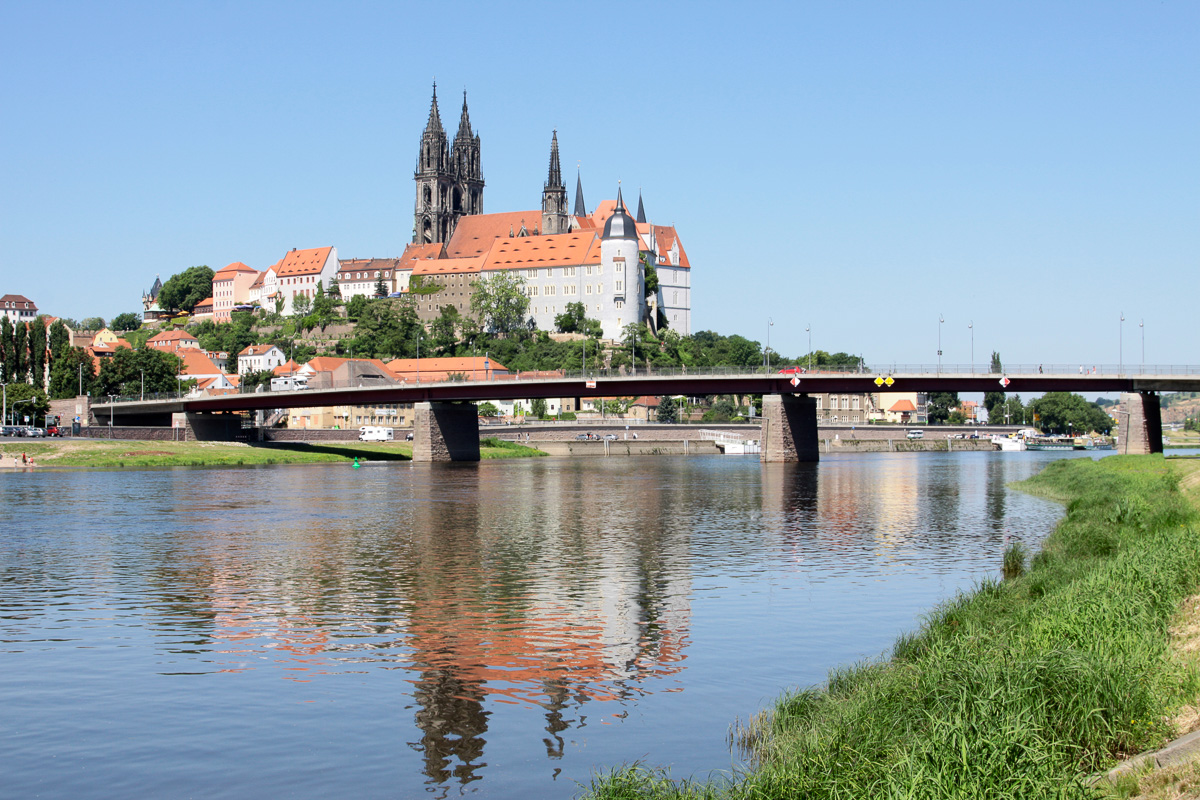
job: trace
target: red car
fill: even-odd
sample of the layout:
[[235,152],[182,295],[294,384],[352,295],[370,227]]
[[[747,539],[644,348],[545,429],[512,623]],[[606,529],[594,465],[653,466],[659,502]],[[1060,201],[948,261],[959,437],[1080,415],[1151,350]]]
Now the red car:
[[61,437],[62,433],[60,429],[57,425],[48,425],[45,430],[45,436],[50,437],[56,436]]

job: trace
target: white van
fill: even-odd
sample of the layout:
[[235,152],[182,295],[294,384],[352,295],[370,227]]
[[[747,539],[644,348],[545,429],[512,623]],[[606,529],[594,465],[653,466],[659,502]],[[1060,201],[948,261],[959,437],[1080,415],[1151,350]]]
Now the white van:
[[907,431],[906,436],[909,440],[916,439],[923,439],[923,430],[917,429],[912,429]]
[[288,377],[276,377],[271,379],[270,388],[271,392],[280,391],[287,391],[304,390],[308,389],[307,376],[292,376]]
[[360,428],[359,440],[364,442],[373,441],[394,441],[394,429],[391,427],[369,426],[365,426]]

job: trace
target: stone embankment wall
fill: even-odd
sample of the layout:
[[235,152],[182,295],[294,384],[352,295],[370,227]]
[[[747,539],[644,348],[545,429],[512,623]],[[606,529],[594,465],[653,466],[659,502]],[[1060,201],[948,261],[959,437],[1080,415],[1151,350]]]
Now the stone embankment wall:
[[655,440],[639,438],[638,440],[566,441],[539,441],[531,440],[530,444],[553,456],[579,456],[590,457],[649,455],[706,455],[717,454],[721,452],[712,441],[702,440]]

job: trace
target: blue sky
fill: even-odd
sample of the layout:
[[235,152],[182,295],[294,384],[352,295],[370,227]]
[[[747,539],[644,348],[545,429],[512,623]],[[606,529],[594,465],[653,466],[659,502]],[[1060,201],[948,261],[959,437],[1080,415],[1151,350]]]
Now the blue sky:
[[288,249],[336,245],[342,257],[398,256],[411,236],[414,162],[435,76],[445,125],[453,136],[464,88],[482,145],[486,212],[539,207],[552,130],[557,128],[572,204],[576,164],[581,165],[588,208],[615,195],[619,179],[631,204],[641,187],[650,221],[677,225],[694,268],[694,327],[765,340],[769,317],[772,347],[791,356],[807,351],[806,324],[815,348],[862,353],[870,363],[935,363],[939,329],[946,364],[970,362],[972,322],[976,363],[996,348],[1007,363],[1116,363],[1122,346],[1126,363],[1139,363],[1143,328],[1147,363],[1200,364],[1195,324],[1200,255],[1200,5],[1189,2],[972,3],[602,4],[25,3],[0,4],[0,26],[10,34],[0,55],[0,292],[25,294],[47,313],[80,318],[136,310],[149,283],[196,264],[270,266]]

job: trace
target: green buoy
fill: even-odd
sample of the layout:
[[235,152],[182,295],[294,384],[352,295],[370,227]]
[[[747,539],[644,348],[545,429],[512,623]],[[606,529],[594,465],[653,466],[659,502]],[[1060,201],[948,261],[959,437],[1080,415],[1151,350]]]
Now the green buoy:
[[357,455],[354,459],[353,468],[359,470],[360,466]]

